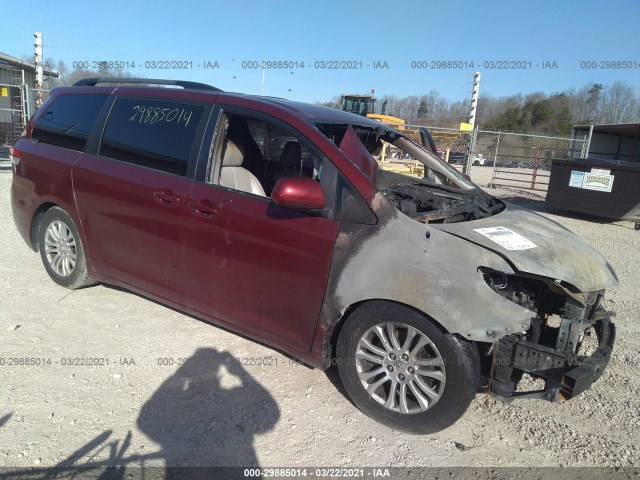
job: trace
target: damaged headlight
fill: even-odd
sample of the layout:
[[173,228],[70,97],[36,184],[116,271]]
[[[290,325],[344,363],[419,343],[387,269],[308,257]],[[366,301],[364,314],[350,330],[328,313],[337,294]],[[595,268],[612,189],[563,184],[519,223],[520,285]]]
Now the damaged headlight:
[[571,285],[563,281],[540,277],[524,273],[508,274],[485,267],[479,267],[478,271],[483,277],[488,286],[498,294],[515,303],[535,312],[540,316],[555,314],[561,314],[567,299],[571,299],[573,304],[578,304],[584,307],[593,304],[599,292],[581,292]]

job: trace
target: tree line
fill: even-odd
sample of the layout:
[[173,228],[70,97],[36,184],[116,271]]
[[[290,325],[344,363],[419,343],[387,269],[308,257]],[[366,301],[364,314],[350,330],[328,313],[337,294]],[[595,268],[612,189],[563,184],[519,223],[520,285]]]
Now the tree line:
[[[537,92],[498,97],[487,94],[480,94],[477,108],[476,125],[484,129],[530,133],[541,133],[561,135],[569,135],[573,125],[634,123],[640,122],[640,90],[636,90],[625,82],[617,81],[610,85],[596,83],[551,94]],[[434,89],[427,94],[402,97],[394,95],[385,95],[376,99],[375,113],[383,113],[401,118],[412,124],[457,128],[461,122],[467,122],[469,117],[470,99],[455,101],[444,98]],[[336,108],[340,108],[340,96],[335,96],[331,100],[320,104]]]

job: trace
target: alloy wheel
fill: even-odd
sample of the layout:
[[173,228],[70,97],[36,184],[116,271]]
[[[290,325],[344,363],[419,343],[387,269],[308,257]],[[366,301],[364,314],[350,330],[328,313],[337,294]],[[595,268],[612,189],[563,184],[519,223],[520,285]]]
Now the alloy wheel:
[[373,399],[391,411],[409,414],[424,412],[432,407],[442,396],[446,381],[445,365],[442,356],[430,338],[413,326],[398,322],[386,322],[369,328],[359,339],[355,354],[357,374],[364,388]]
[[45,234],[45,250],[46,258],[50,266],[57,275],[64,277],[70,276],[75,267],[77,258],[76,241],[69,227],[63,222],[59,220],[55,220],[48,225]]

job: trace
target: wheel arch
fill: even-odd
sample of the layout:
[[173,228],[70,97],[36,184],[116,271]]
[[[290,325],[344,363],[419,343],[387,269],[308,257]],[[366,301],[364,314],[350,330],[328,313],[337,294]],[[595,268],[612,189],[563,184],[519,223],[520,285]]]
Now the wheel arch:
[[[93,285],[98,282],[92,275],[84,245],[86,245],[81,228],[70,212],[62,206],[54,202],[43,202],[36,210],[33,216],[30,238],[34,248],[40,255],[46,271],[54,282],[62,286],[73,290]],[[67,267],[67,271],[59,272],[56,265],[55,270],[47,256],[46,251],[42,250],[41,245],[46,234],[43,230],[45,223],[51,221],[50,216],[53,220],[63,222],[67,228],[71,230],[71,236],[72,246],[66,245],[65,253],[69,247],[74,250],[76,256],[72,265]],[[64,243],[69,240],[65,236]]]
[[347,307],[342,315],[337,319],[329,336],[329,347],[330,349],[328,357],[329,363],[335,358],[336,352],[336,347],[340,332],[352,314],[357,310],[366,306],[371,306],[377,303],[391,304],[408,308],[422,316],[429,321],[444,334],[450,333],[437,319],[423,311],[409,304],[393,300],[381,298],[373,298],[359,301],[354,303]]
[[[337,342],[337,370],[343,385],[351,401],[366,415],[394,429],[416,434],[429,434],[443,430],[460,419],[477,393],[480,380],[480,360],[476,342],[467,341],[458,334],[447,332],[439,323],[423,312],[409,305],[387,300],[378,301],[372,300],[354,306],[344,320]],[[387,322],[393,325],[374,335],[395,335],[396,327],[407,332],[405,339],[395,337],[400,343],[393,347],[388,341],[382,347],[385,351],[374,357],[364,352],[364,357],[359,356],[362,338],[375,330],[375,324]],[[412,343],[417,332],[428,340],[414,350],[411,343],[406,351],[409,327],[415,329],[411,337]],[[437,359],[438,363],[432,363],[440,376],[429,374],[430,368],[426,371],[418,371],[423,367],[422,358]],[[417,377],[432,377],[424,388]],[[358,358],[367,358],[372,365],[368,366],[359,362]],[[412,383],[412,387],[397,389],[401,383],[405,385]],[[395,307],[401,308],[402,315],[397,315]],[[352,318],[355,323],[347,323]],[[421,396],[416,390],[422,390]]]
[[47,211],[54,207],[62,208],[57,204],[53,202],[44,202],[37,208],[33,215],[31,224],[30,235],[30,246],[35,252],[39,252],[38,237],[42,221]]

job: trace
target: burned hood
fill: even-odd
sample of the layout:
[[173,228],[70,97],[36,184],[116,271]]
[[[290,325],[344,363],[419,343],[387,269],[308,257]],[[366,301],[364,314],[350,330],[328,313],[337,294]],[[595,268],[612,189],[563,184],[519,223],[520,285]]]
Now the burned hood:
[[580,238],[560,225],[524,208],[506,202],[506,208],[498,214],[476,220],[456,223],[430,224],[431,226],[488,249],[502,256],[518,271],[542,276],[569,283],[584,293],[617,286],[619,281],[612,268],[603,256]]

